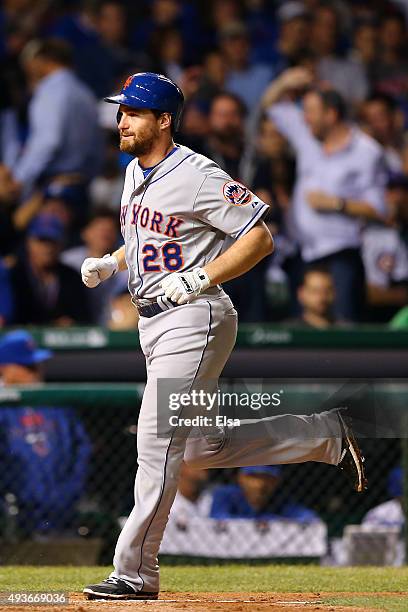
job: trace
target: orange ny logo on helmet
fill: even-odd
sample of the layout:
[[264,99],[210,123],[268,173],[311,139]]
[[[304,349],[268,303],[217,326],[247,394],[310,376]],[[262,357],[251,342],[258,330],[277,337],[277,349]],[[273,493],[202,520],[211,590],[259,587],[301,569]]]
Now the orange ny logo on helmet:
[[131,83],[133,79],[133,75],[130,75],[126,80],[123,86],[123,89],[125,89],[130,86]]

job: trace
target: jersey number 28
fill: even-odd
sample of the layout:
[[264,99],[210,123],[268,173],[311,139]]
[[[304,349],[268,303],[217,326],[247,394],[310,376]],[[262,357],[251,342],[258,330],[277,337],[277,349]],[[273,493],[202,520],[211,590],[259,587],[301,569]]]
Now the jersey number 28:
[[[142,252],[144,256],[143,261],[144,272],[159,272],[164,269],[171,272],[179,270],[183,266],[184,260],[182,254],[182,248],[180,244],[176,242],[170,242],[165,244],[160,248],[148,243],[143,246]],[[157,262],[157,261],[161,253],[162,264]]]

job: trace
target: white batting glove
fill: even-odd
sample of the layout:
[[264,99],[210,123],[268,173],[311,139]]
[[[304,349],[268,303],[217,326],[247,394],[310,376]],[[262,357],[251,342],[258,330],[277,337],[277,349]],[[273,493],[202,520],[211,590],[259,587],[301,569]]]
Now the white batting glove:
[[160,285],[164,291],[166,297],[180,305],[185,304],[193,300],[210,286],[211,282],[206,272],[201,268],[195,268],[192,272],[177,273],[175,272],[170,274],[164,278]]
[[101,282],[106,280],[118,272],[118,263],[115,257],[112,255],[107,254],[102,258],[86,258],[81,267],[82,282],[89,288],[96,288]]

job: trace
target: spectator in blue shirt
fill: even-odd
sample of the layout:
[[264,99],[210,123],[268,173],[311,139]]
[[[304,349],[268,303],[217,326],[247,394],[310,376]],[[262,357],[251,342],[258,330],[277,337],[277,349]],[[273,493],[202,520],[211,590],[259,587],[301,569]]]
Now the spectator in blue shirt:
[[29,194],[34,187],[45,184],[57,176],[68,175],[85,185],[99,170],[101,150],[100,141],[100,130],[97,123],[96,102],[88,88],[80,82],[71,69],[72,62],[70,48],[62,41],[45,39],[30,41],[22,53],[23,66],[34,92],[29,105],[29,133],[22,152],[12,170],[14,177],[19,183],[23,197]]
[[252,466],[240,468],[237,479],[237,483],[221,486],[214,491],[210,517],[218,519],[245,519],[268,520],[289,519],[304,522],[317,520],[318,516],[312,510],[288,500],[287,496],[283,495],[280,487],[282,479],[282,471],[280,466]]
[[268,64],[258,63],[252,64],[250,60],[251,48],[249,37],[249,33],[243,23],[239,22],[232,22],[224,27],[220,32],[220,45],[223,57],[227,67],[227,75],[225,85],[227,91],[240,97],[250,111],[254,110],[257,106],[263,93],[274,76],[274,71]]
[[[16,519],[21,534],[38,533],[48,533],[52,530],[72,528],[76,510],[76,503],[84,491],[90,455],[90,442],[83,426],[71,408],[48,406],[35,407],[15,406],[2,408],[0,412],[0,455],[2,470],[0,498],[9,493],[15,495],[18,512]],[[4,335],[0,342],[0,384],[5,386],[38,383],[43,381],[42,364],[52,356],[51,351],[39,349],[27,331],[14,331]]]

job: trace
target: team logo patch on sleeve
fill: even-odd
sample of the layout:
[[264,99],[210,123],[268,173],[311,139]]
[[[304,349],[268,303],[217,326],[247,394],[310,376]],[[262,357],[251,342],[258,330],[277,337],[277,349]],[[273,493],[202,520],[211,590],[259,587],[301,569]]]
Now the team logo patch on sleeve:
[[223,194],[224,198],[227,202],[236,206],[242,206],[250,203],[252,199],[252,194],[249,189],[242,184],[236,181],[229,181],[224,184],[223,189]]

